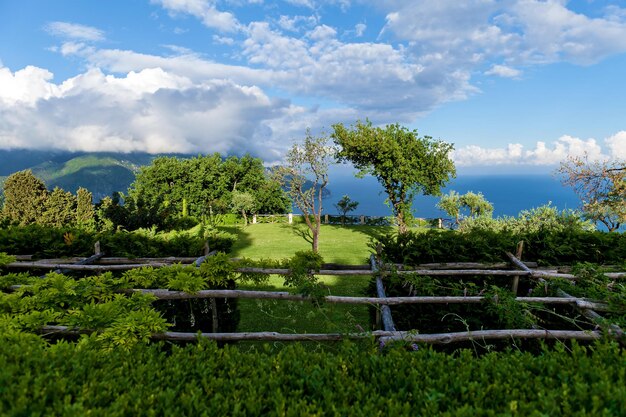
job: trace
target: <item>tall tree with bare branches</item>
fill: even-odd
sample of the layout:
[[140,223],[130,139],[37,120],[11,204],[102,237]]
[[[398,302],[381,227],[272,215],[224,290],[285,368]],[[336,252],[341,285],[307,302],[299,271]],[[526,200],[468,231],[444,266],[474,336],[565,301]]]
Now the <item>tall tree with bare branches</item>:
[[618,230],[626,221],[626,162],[618,160],[603,160],[591,161],[586,153],[583,157],[571,157],[561,163],[557,171],[563,184],[572,188],[581,201],[585,217],[597,223],[604,224],[609,232]]
[[304,142],[300,144],[294,144],[287,154],[285,160],[286,164],[276,169],[276,173],[279,180],[287,190],[288,194],[292,201],[302,212],[305,221],[310,233],[312,248],[313,252],[318,252],[318,245],[321,226],[321,215],[323,207],[322,200],[324,189],[329,183],[328,168],[334,159],[335,149],[328,145],[328,140],[326,136],[315,137],[307,130]]

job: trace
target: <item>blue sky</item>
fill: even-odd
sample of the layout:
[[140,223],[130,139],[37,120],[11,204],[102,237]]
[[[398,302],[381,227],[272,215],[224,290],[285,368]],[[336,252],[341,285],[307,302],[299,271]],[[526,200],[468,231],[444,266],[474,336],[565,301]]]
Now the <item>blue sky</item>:
[[329,131],[333,123],[350,124],[369,117],[375,124],[400,123],[420,132],[455,144],[454,160],[459,168],[482,171],[549,170],[569,155],[587,153],[593,158],[626,158],[626,1],[507,0],[432,1],[298,0],[271,2],[264,0],[58,0],[54,1],[0,0],[0,148],[64,149],[74,151],[131,151],[240,154],[248,151],[270,163],[280,161],[286,149],[310,128],[315,132]]

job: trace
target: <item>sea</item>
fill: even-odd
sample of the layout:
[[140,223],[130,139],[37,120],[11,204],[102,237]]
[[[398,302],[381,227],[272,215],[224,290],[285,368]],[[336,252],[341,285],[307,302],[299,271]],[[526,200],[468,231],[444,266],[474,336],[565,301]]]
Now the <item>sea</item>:
[[[481,192],[487,200],[494,205],[494,217],[505,216],[517,216],[520,211],[537,207],[550,203],[560,210],[579,208],[580,202],[572,190],[562,185],[559,180],[550,174],[465,174],[451,180],[442,191],[446,193],[453,190],[461,194],[471,191],[476,193]],[[375,178],[370,176],[360,179],[350,175],[330,176],[330,181],[327,187],[331,193],[323,201],[323,213],[328,214],[338,214],[334,206],[344,195],[348,195],[351,200],[359,202],[357,209],[349,214],[371,216],[391,216],[391,210],[385,203],[386,196],[382,187]],[[415,217],[424,218],[434,218],[447,217],[446,213],[435,207],[440,197],[428,196],[417,196],[413,203],[413,213]]]

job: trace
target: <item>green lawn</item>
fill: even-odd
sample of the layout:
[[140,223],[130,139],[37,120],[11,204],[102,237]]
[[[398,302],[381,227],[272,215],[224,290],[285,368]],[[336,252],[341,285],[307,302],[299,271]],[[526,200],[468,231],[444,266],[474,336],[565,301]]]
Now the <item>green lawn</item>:
[[[304,303],[285,301],[239,299],[239,306],[241,314],[239,331],[275,331],[285,333],[346,332],[353,332],[370,328],[368,306],[349,305],[327,304],[320,307],[308,302]],[[311,246],[302,235],[307,230],[305,225],[271,224],[254,224],[246,227],[238,226],[222,227],[221,229],[238,236],[231,253],[234,257],[246,257],[256,259],[282,259],[292,257],[296,251],[310,250]],[[369,243],[375,236],[393,231],[393,227],[371,226],[349,226],[323,225],[320,234],[319,251],[326,263],[357,264],[367,264],[371,251]],[[329,294],[336,295],[359,296],[364,294],[370,278],[366,276],[322,276],[321,280],[327,288]],[[280,276],[271,276],[268,286],[241,286],[245,289],[280,291],[287,291]]]

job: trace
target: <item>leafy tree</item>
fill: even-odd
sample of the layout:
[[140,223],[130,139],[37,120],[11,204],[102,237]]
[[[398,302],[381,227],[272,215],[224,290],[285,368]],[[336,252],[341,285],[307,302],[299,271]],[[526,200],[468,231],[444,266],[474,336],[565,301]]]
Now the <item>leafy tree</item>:
[[585,217],[595,222],[604,224],[610,232],[618,230],[626,221],[626,162],[617,160],[590,161],[587,154],[582,157],[571,157],[561,163],[557,171],[561,178],[562,183],[572,188],[581,201]]
[[6,219],[24,225],[35,223],[40,219],[45,209],[45,202],[47,198],[48,192],[43,181],[36,177],[31,170],[27,170],[17,172],[9,176],[4,183],[4,199],[3,214]]
[[76,223],[78,227],[89,230],[95,229],[95,211],[93,203],[93,196],[90,191],[82,187],[77,190],[76,199]]
[[351,162],[359,171],[360,177],[370,174],[377,178],[388,195],[387,201],[397,219],[400,234],[407,231],[407,221],[411,216],[411,209],[414,196],[419,193],[427,195],[439,195],[441,189],[455,174],[455,167],[449,156],[453,145],[437,140],[433,140],[430,136],[419,137],[416,130],[411,131],[397,124],[388,125],[384,128],[375,127],[368,121],[364,123],[360,122],[348,129],[342,124],[333,125],[334,132],[331,136],[339,147],[338,159],[343,162]]
[[264,214],[280,214],[287,213],[291,207],[291,201],[283,189],[279,181],[270,178],[274,174],[269,174],[270,177],[253,193],[257,202],[256,212]]
[[45,226],[60,227],[74,224],[76,216],[76,197],[70,193],[58,187],[55,187],[52,192],[49,193],[44,204],[44,209],[41,218],[36,222]]
[[[445,211],[450,216],[455,218],[455,223],[459,226],[462,216],[466,218],[474,218],[482,216],[491,216],[493,212],[493,205],[485,199],[482,193],[475,193],[470,191],[462,195],[453,190],[446,194],[444,194],[437,205],[437,207]],[[463,215],[464,209],[468,213],[464,216]]]
[[349,212],[356,210],[359,204],[359,202],[351,200],[348,195],[344,195],[341,200],[338,201],[334,206],[341,215],[341,219],[342,225],[344,225],[346,216]]
[[247,227],[248,221],[247,214],[255,211],[257,203],[254,197],[251,193],[247,192],[237,191],[233,191],[231,202],[233,211],[237,213],[241,213],[244,220],[244,223]]
[[[159,227],[165,227],[177,217],[188,215],[195,218],[201,218],[214,214],[230,212],[232,208],[232,196],[235,191],[250,193],[259,203],[258,209],[273,209],[277,207],[284,213],[286,196],[278,184],[272,185],[261,160],[247,155],[240,157],[232,156],[224,159],[218,154],[184,159],[173,157],[162,157],[154,159],[151,165],[141,168],[134,182],[129,190],[125,205],[134,210],[142,209],[145,213],[152,213],[151,221]],[[149,221],[146,216],[134,216]]]
[[328,140],[325,136],[316,138],[307,130],[303,145],[294,144],[286,156],[286,165],[278,168],[275,172],[279,181],[287,188],[287,193],[294,203],[302,212],[307,226],[311,234],[312,251],[318,253],[318,244],[321,225],[322,201],[323,191],[329,182],[328,173],[329,166],[334,156],[334,149],[328,146]]
[[452,189],[449,193],[442,195],[439,201],[436,206],[445,212],[451,217],[455,219],[455,224],[458,225],[460,224],[461,207],[461,195],[457,192]]

